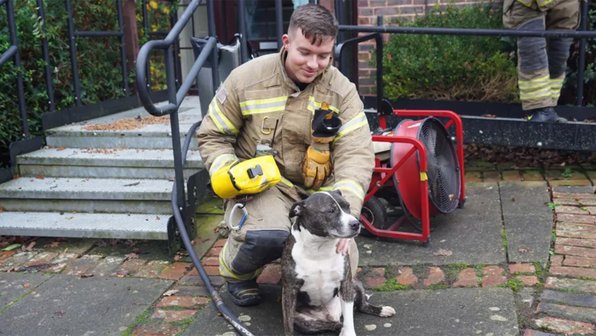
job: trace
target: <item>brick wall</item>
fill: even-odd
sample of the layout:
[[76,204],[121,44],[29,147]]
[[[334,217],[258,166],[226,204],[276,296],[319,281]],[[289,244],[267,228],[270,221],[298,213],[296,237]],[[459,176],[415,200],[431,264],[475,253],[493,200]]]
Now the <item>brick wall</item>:
[[[358,25],[377,25],[377,16],[383,16],[384,25],[392,25],[401,20],[413,20],[418,16],[426,15],[435,5],[443,6],[450,4],[458,6],[463,6],[476,3],[487,2],[480,0],[461,0],[457,1],[451,0],[358,0]],[[372,40],[360,44],[358,52],[358,65],[359,73],[358,80],[360,94],[366,96],[372,96],[376,95],[376,68],[373,64],[375,44]],[[389,38],[388,33],[384,38],[385,42]]]

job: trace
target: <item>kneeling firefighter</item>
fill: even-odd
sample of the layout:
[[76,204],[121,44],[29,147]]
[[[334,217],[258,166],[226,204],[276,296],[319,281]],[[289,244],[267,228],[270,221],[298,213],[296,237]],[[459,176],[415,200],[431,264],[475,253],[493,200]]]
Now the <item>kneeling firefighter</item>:
[[[225,200],[224,220],[230,228],[230,233],[219,257],[219,272],[226,281],[228,291],[234,304],[245,306],[256,305],[262,300],[255,280],[264,266],[280,257],[291,226],[289,212],[292,205],[301,199],[305,191],[339,189],[350,204],[352,213],[358,218],[374,166],[374,156],[369,128],[362,104],[354,85],[330,63],[338,24],[327,10],[317,5],[306,5],[298,8],[291,17],[289,33],[282,36],[283,47],[279,53],[258,57],[236,68],[218,89],[198,132],[199,149],[204,162],[210,173],[212,187],[215,193]],[[349,253],[354,272],[358,261],[358,253],[353,239],[345,239],[338,244],[338,253]]]

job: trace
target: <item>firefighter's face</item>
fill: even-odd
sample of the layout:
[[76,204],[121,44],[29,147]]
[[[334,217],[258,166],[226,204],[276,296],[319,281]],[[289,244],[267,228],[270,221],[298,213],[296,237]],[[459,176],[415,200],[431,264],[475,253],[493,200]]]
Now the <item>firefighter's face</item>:
[[296,82],[307,84],[311,82],[327,68],[331,61],[335,42],[333,37],[324,38],[319,44],[312,44],[310,40],[303,35],[301,29],[298,28],[282,36],[282,42],[287,51],[287,57],[285,63],[285,70],[289,77]]

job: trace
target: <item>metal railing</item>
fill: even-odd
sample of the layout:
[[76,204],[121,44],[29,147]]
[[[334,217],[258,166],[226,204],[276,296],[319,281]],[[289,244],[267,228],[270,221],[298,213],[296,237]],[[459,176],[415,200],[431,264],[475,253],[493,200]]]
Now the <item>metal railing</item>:
[[118,26],[119,30],[115,31],[80,31],[76,30],[74,22],[73,13],[72,0],[65,0],[65,4],[68,15],[67,14],[68,28],[68,36],[70,52],[71,67],[73,79],[73,83],[75,98],[75,106],[82,106],[81,97],[81,81],[79,77],[79,73],[77,55],[77,47],[76,38],[83,38],[108,37],[117,37],[120,42],[119,48],[120,50],[120,65],[122,73],[122,86],[124,95],[129,95],[128,74],[126,63],[124,34],[122,4],[122,0],[116,0],[116,5]]
[[377,104],[383,99],[383,83],[382,79],[383,69],[382,62],[383,40],[379,34],[418,34],[441,35],[474,36],[496,36],[500,37],[504,36],[517,37],[570,37],[581,40],[578,53],[578,67],[576,101],[576,106],[584,106],[583,100],[584,90],[586,42],[587,38],[596,38],[596,31],[587,31],[588,11],[587,0],[582,0],[580,10],[581,21],[579,30],[575,31],[551,30],[541,31],[498,29],[456,28],[414,27],[407,27],[387,26],[383,25],[383,16],[377,16],[377,26],[364,26],[340,25],[338,30],[346,32],[372,33],[363,37],[359,37],[340,42],[336,50],[336,57],[341,71],[346,70],[341,68],[341,58],[345,48],[370,39],[375,39],[376,43],[377,77]]
[[[47,106],[43,112],[42,125],[46,129],[71,122],[88,119],[97,115],[86,116],[89,109],[84,108],[83,96],[85,90],[82,86],[79,51],[77,49],[77,44],[81,39],[116,38],[119,57],[118,62],[120,77],[120,91],[113,100],[129,97],[136,98],[134,90],[130,87],[128,61],[126,54],[126,50],[128,43],[124,28],[123,0],[114,0],[115,12],[115,30],[78,30],[72,0],[64,0],[64,10],[67,18],[66,27],[68,36],[64,42],[68,47],[69,68],[72,74],[69,79],[72,90],[73,106],[66,106],[67,111],[56,111],[61,99],[56,97],[56,87],[53,76],[53,67],[62,65],[52,64],[52,57],[47,36],[47,13],[43,0],[36,0],[37,15],[42,33],[36,37],[40,40],[41,59],[44,82],[38,85],[45,87],[47,98]],[[31,117],[26,104],[23,76],[24,65],[20,56],[23,46],[18,44],[17,35],[18,23],[15,16],[17,9],[15,4],[22,5],[14,0],[0,0],[0,6],[6,9],[10,45],[0,58],[0,66],[12,60],[16,69],[16,82],[14,88],[19,111],[20,132],[24,139],[29,138],[32,131],[28,121]],[[165,36],[167,32],[149,30],[149,17],[147,13],[147,5],[150,0],[142,0],[139,5],[143,10],[141,26],[145,27],[144,34],[147,38],[159,38]],[[176,22],[176,12],[172,11],[169,16],[169,23]],[[178,70],[177,81],[180,81],[179,60],[176,64]],[[96,103],[102,105],[110,104],[110,100]]]
[[[178,42],[178,37],[195,12],[199,5],[200,0],[193,0],[189,4],[175,25],[163,40],[152,40],[143,45],[138,55],[136,67],[137,73],[136,83],[138,96],[146,110],[151,114],[157,116],[169,115],[170,121],[175,171],[175,178],[171,201],[174,219],[183,243],[200,276],[212,297],[216,307],[225,319],[238,331],[243,335],[253,336],[241,323],[225,305],[216,289],[210,284],[209,277],[201,265],[200,261],[193,248],[188,234],[189,218],[184,218],[187,213],[186,208],[193,206],[188,204],[184,186],[183,168],[190,142],[200,124],[200,121],[192,125],[185,137],[184,147],[181,148],[178,110],[184,98],[195,81],[201,69],[208,59],[212,66],[212,80],[213,84],[219,83],[217,45],[214,35],[215,27],[213,21],[213,0],[207,0],[207,7],[209,22],[209,36],[185,79],[177,89],[174,70],[175,46]],[[147,64],[151,52],[155,49],[165,50],[166,81],[168,101],[158,106],[151,98],[150,89],[146,74]]]
[[18,45],[19,46],[17,34],[14,7],[12,0],[0,0],[0,6],[5,6],[7,16],[7,20],[10,43],[10,45],[6,51],[0,56],[0,67],[10,60],[13,60],[16,71],[16,85],[21,132],[25,137],[29,137],[30,133],[27,117],[26,107],[25,106],[24,87],[23,78],[21,70],[21,59]]

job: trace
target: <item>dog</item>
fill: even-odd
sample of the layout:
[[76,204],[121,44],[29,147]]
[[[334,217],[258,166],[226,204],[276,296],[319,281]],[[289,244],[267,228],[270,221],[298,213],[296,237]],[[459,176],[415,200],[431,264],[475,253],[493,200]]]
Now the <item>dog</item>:
[[382,317],[389,317],[395,315],[395,309],[389,306],[377,306],[369,304],[368,299],[360,282],[353,279],[348,256],[336,252],[336,245],[341,238],[354,238],[360,232],[360,223],[350,212],[349,205],[338,190],[328,192],[318,192],[292,205],[289,216],[293,219],[291,231],[282,254],[281,264],[282,280],[282,301],[284,330],[286,335],[293,335],[294,329],[304,334],[310,334],[328,331],[339,331],[342,336],[356,335],[353,318],[354,306],[361,312]]

